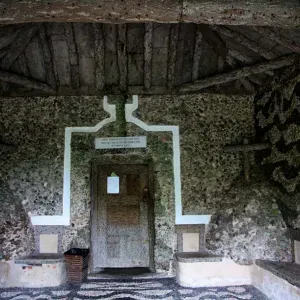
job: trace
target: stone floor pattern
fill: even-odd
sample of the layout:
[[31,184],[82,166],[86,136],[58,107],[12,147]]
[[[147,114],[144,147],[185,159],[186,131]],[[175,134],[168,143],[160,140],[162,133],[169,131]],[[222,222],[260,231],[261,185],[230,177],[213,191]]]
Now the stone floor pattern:
[[120,299],[127,300],[131,299],[138,300],[149,300],[153,299],[164,300],[211,300],[215,299],[230,300],[250,299],[253,300],[265,300],[269,299],[252,286],[225,287],[211,288],[184,288],[177,285],[174,279],[166,279],[144,280],[88,280],[79,287],[73,286],[66,286],[58,288],[28,289],[0,289],[0,299],[15,300],[25,300],[29,299],[38,300],[57,300],[66,300],[71,299],[75,300],[90,299],[96,299],[111,300]]

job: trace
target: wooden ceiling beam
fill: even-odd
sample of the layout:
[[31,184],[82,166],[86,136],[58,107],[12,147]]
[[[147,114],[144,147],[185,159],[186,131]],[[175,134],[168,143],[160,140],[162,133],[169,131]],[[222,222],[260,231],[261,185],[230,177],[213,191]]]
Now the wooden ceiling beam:
[[229,65],[231,65],[231,61],[227,61],[228,57],[228,49],[226,45],[222,39],[220,38],[219,34],[212,30],[209,26],[202,24],[203,25],[198,25],[198,27],[202,34],[204,39],[208,42],[207,43],[211,45],[211,46],[218,55],[224,58]]
[[51,94],[55,93],[55,90],[51,88],[48,84],[29,78],[19,75],[9,72],[2,70],[0,70],[0,81],[10,83],[16,84],[27,88],[30,89],[35,89],[43,91]]
[[153,45],[153,24],[151,23],[147,23],[145,24],[144,45],[144,86],[147,91],[151,86],[152,80],[152,65]]
[[95,49],[95,81],[96,89],[99,91],[103,90],[105,86],[105,71],[104,67],[105,63],[105,52],[104,41],[103,24],[98,24],[94,23],[93,25],[94,29]]
[[[236,59],[232,56],[230,54],[230,49],[219,35],[219,34],[213,31],[209,26],[205,25],[199,25],[199,27],[203,35],[203,36],[206,40],[213,48],[219,56],[223,58],[226,62],[232,69],[236,69],[238,67],[238,63]],[[245,78],[240,78],[241,83],[248,92],[252,93],[255,91],[255,87]]]
[[[26,77],[30,77],[31,75],[28,65],[28,62],[26,56],[23,51],[23,53],[20,54],[18,58],[18,61],[21,73],[23,75]],[[45,65],[46,71],[47,73],[47,68]],[[45,59],[45,63],[46,65],[46,61]]]
[[168,62],[167,81],[167,85],[169,89],[173,89],[173,88],[175,84],[175,73],[177,46],[179,35],[180,24],[172,24],[171,26],[169,40],[168,58]]
[[119,73],[119,87],[121,91],[126,91],[128,84],[128,79],[127,81],[128,76],[127,59],[127,25],[125,24],[118,24],[117,52],[117,56]]
[[27,25],[24,29],[19,31],[16,37],[14,42],[12,43],[10,47],[0,64],[1,68],[5,69],[9,69],[14,62],[18,57],[25,49],[29,43],[40,27],[40,25]]
[[295,42],[284,36],[279,34],[278,32],[272,30],[267,28],[254,27],[251,29],[253,29],[259,33],[260,34],[271,40],[272,40],[288,49],[292,50],[293,52],[300,53],[300,44]]
[[78,88],[80,85],[79,64],[79,60],[78,51],[76,43],[73,24],[71,23],[66,23],[64,24],[64,28],[66,39],[66,40],[68,47],[69,58],[70,64],[70,68],[71,84],[73,88]]
[[255,85],[254,84],[253,85],[251,81],[246,78],[240,78],[240,80],[246,91],[250,93],[255,93],[256,89]]
[[0,50],[3,49],[11,44],[15,39],[18,33],[18,30],[14,30],[14,31],[10,33],[8,32],[6,35],[0,36]]
[[299,58],[299,56],[295,54],[291,55],[285,56],[277,59],[245,67],[235,70],[207,77],[200,80],[195,81],[195,82],[182,85],[179,89],[179,92],[193,92],[198,91],[211,86],[225,83],[252,75],[267,72],[265,71],[277,69],[294,64]]
[[45,1],[31,0],[24,1],[14,0],[2,0],[0,5],[1,9],[0,23],[50,22],[107,22],[111,23],[126,22],[189,22],[210,24],[233,25],[271,26],[278,27],[296,27],[300,25],[300,4],[298,0],[258,0],[252,1],[238,0],[234,1],[222,0],[215,1],[207,0],[154,0],[150,1],[138,0],[130,0],[126,1],[118,0],[95,0],[91,1],[73,0],[49,0]]
[[256,76],[251,76],[249,77],[248,77],[251,81],[257,85],[261,86],[263,83],[263,81],[259,78]]
[[[235,49],[230,49],[229,47],[229,55],[231,56],[242,63],[242,64],[246,66],[248,65],[252,65],[254,63],[253,59],[241,52]],[[266,71],[266,75],[267,74],[270,76],[272,76],[272,72],[274,71]],[[249,78],[251,82],[257,83],[252,79],[254,78]]]
[[[33,37],[39,29],[40,25],[26,25],[24,29],[22,30],[18,30],[14,40],[11,43],[8,48],[8,49],[5,54],[1,59],[0,63],[0,67],[5,70],[9,70],[12,65],[24,51],[27,46],[30,42]],[[1,90],[5,92],[9,91],[10,88],[8,83],[7,83],[3,81],[0,84]]]
[[235,49],[229,48],[229,55],[231,56],[245,65],[248,65],[253,64],[253,59],[243,53],[242,53],[239,51]]
[[203,37],[200,28],[197,26],[195,38],[195,42],[194,49],[193,58],[192,77],[192,81],[194,81],[198,79],[199,78],[200,66],[200,60],[202,55],[203,49],[203,41],[202,43]]
[[258,54],[263,57],[269,60],[274,59],[277,55],[275,54],[271,51],[255,41],[254,41],[243,35],[226,27],[222,26],[214,26],[213,29],[221,34],[226,36],[230,38],[236,42],[250,49]]
[[[46,33],[46,28],[44,24],[40,29],[39,32],[39,37],[41,44],[44,60],[44,65],[46,73],[46,80],[49,85],[53,88],[55,89],[57,85],[53,66],[53,59],[49,44]],[[25,76],[30,74],[29,73],[26,69],[26,59],[25,55],[20,54],[21,59],[18,62],[23,61],[23,70],[26,72],[23,72]]]

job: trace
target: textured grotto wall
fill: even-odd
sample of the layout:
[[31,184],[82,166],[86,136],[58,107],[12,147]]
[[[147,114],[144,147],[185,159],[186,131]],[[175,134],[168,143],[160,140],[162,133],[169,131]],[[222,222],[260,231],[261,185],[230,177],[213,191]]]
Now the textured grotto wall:
[[[140,97],[140,105],[136,115],[142,120],[149,124],[179,125],[181,134],[181,154],[184,214],[205,214],[216,213],[216,207],[222,193],[228,189],[242,170],[240,159],[238,155],[229,155],[223,152],[222,147],[229,143],[240,143],[245,136],[250,139],[253,135],[252,102],[250,98],[230,98],[214,95],[193,95],[195,96],[167,97],[155,97],[155,101],[150,97]],[[106,126],[104,130],[96,134],[74,136],[72,143],[72,198],[73,202],[72,211],[72,226],[67,229],[67,234],[65,238],[65,248],[69,245],[82,247],[89,244],[89,175],[89,160],[103,161],[102,154],[111,159],[117,159],[116,156],[130,152],[125,150],[103,151],[93,149],[93,142],[95,137],[129,135],[147,135],[148,143],[147,149],[135,149],[134,154],[150,157],[153,161],[155,176],[155,261],[157,270],[169,270],[170,259],[176,247],[174,228],[174,206],[172,156],[172,136],[168,133],[146,133],[131,124],[126,124],[120,114],[117,122]],[[118,111],[122,109],[119,98],[114,99],[110,98],[110,102],[118,104]]]
[[267,175],[281,190],[283,194],[278,203],[285,219],[289,227],[300,229],[300,130],[300,98],[296,93],[294,89],[296,85],[300,80],[300,72],[296,65],[293,69],[290,68],[272,81],[257,95],[255,101],[256,131],[256,141],[269,142],[272,148],[256,154],[256,159],[258,163]]
[[[1,99],[0,122],[1,141],[18,146],[10,151],[1,152],[0,177],[6,184],[15,197],[19,199],[28,215],[48,215],[61,214],[62,210],[63,157],[64,149],[64,129],[68,126],[92,126],[108,116],[102,107],[102,97],[57,97],[37,98],[9,98]],[[108,102],[117,104],[118,121],[108,125],[100,133],[84,135],[80,134],[74,135],[72,139],[71,205],[71,226],[67,226],[64,231],[63,248],[65,250],[71,247],[90,247],[90,164],[92,160],[103,161],[107,159],[116,160],[123,158],[127,159],[131,151],[118,150],[104,151],[94,151],[94,138],[104,136],[123,136],[128,130],[128,134],[145,134],[133,126],[126,128],[123,115],[125,102],[122,97],[110,97]],[[156,269],[161,270],[168,270],[170,266],[170,260],[176,246],[174,230],[174,207],[171,134],[149,133],[148,138],[148,148],[140,151],[136,151],[138,156],[146,157],[154,161],[155,181],[155,222],[156,234],[155,255]],[[8,247],[12,247],[14,235],[7,229],[5,235],[1,235]],[[2,190],[1,198],[11,201],[6,189]],[[26,236],[21,231],[19,236]],[[19,222],[21,227],[23,222]]]
[[258,170],[252,170],[252,178],[250,182],[240,179],[233,185],[229,191],[221,196],[221,200],[218,204],[217,213],[211,220],[210,229],[207,235],[207,248],[215,254],[221,254],[232,259],[241,264],[250,264],[257,259],[264,259],[286,261],[291,261],[292,257],[291,252],[291,243],[287,233],[287,228],[277,203],[283,196],[278,189],[270,184],[267,179],[262,176]]
[[19,255],[25,255],[31,253],[34,248],[34,241],[33,230],[30,223],[29,219],[22,206],[21,199],[15,196],[10,189],[6,183],[0,180],[0,197],[1,201],[0,212],[0,254],[1,258],[8,259],[15,258]]
[[216,214],[217,203],[221,200],[221,195],[227,191],[235,180],[241,174],[242,170],[241,156],[238,154],[228,154],[223,151],[224,145],[242,143],[243,138],[253,139],[254,132],[253,125],[253,110],[252,99],[249,97],[228,97],[220,95],[189,95],[183,96],[155,97],[155,101],[150,101],[146,98],[141,100],[141,106],[138,111],[138,116],[143,120],[151,124],[158,124],[179,125],[180,129],[182,188],[182,197],[184,214]]
[[[224,215],[224,231],[232,231],[226,216],[219,204],[226,200],[229,209],[236,205],[236,199],[231,189],[236,190],[237,198],[241,188],[236,182],[242,172],[242,163],[240,154],[223,153],[223,145],[241,143],[246,136],[251,142],[254,134],[253,119],[253,103],[250,97],[229,97],[218,95],[201,95],[140,97],[140,106],[135,115],[148,124],[179,125],[181,137],[182,191],[184,214],[203,214]],[[61,214],[62,195],[64,128],[68,126],[93,126],[107,116],[102,107],[102,97],[50,97],[36,98],[3,98],[0,102],[0,137],[5,142],[17,145],[17,150],[1,153],[0,177],[22,204],[27,214]],[[118,121],[107,126],[97,134],[75,135],[72,141],[72,176],[71,203],[72,225],[65,228],[64,249],[74,246],[90,247],[90,160],[116,159],[128,154],[147,157],[153,161],[155,176],[155,261],[157,270],[169,270],[170,260],[176,247],[174,228],[174,204],[172,162],[172,140],[170,134],[160,133],[148,133],[148,149],[101,151],[94,151],[94,136],[114,136],[140,134],[146,134],[134,126],[125,123],[123,114],[125,100],[121,97],[109,98],[109,102],[117,104]],[[265,233],[274,238],[275,232],[268,228],[267,223],[262,223]],[[233,223],[234,230],[238,235],[245,227]],[[224,242],[223,252],[233,247],[231,241]],[[263,198],[253,192],[253,201],[258,197],[259,202]],[[237,251],[237,261],[245,262],[244,255],[241,259]],[[272,243],[264,247],[275,247]],[[211,243],[216,238],[212,234]],[[252,222],[247,228],[251,231]],[[269,215],[266,208],[263,213]]]

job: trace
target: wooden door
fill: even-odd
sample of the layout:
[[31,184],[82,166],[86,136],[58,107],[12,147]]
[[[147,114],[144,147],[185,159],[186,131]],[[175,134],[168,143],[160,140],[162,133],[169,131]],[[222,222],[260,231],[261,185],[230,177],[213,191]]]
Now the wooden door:
[[[98,165],[96,168],[96,194],[94,198],[93,213],[93,232],[92,236],[93,260],[94,270],[101,268],[118,268],[141,267],[149,267],[149,225],[148,221],[149,205],[148,181],[149,183],[148,169],[148,165]],[[108,192],[108,179],[112,174],[119,176],[119,193],[113,194]]]

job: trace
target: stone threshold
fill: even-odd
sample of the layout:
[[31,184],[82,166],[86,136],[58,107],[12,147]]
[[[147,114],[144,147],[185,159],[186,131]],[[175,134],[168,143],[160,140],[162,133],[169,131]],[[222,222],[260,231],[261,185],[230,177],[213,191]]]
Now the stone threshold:
[[205,251],[200,251],[198,252],[177,252],[175,255],[176,260],[179,262],[187,263],[200,262],[222,262],[223,258],[222,256],[214,255],[211,254]]
[[263,260],[256,260],[256,264],[260,267],[268,271],[282,279],[286,280],[290,284],[300,288],[300,265],[298,264],[286,262],[282,262]]
[[122,279],[126,280],[130,280],[149,279],[174,279],[175,277],[175,275],[170,275],[167,273],[153,273],[138,275],[129,276],[131,275],[124,276],[122,275],[110,275],[94,273],[92,273],[88,275],[87,279],[90,280],[102,281],[103,280],[122,280]]
[[24,256],[14,260],[14,263],[20,265],[29,265],[36,266],[46,264],[52,264],[63,263],[64,261],[64,255],[55,253],[51,254],[45,253],[46,254],[40,253],[34,253],[27,256]]

